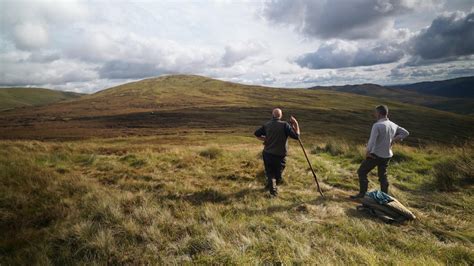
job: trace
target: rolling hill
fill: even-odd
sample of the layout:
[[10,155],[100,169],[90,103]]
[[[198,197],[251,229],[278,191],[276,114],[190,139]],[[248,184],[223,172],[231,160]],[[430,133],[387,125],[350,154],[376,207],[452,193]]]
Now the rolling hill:
[[414,91],[424,94],[431,95],[442,96],[452,98],[474,98],[474,76],[469,77],[464,77],[446,80],[422,82],[410,84],[400,85],[391,86],[391,87]]
[[61,101],[75,99],[80,97],[84,94],[75,93],[73,92],[59,91],[41,88],[18,88],[15,87],[11,88],[0,88],[0,111],[5,110],[21,107],[32,106],[39,106]]
[[94,137],[111,137],[137,135],[154,135],[175,134],[181,132],[218,132],[222,131],[252,134],[253,129],[269,118],[270,109],[276,106],[282,107],[287,115],[292,113],[301,121],[305,135],[322,137],[327,136],[343,137],[350,140],[365,141],[373,121],[372,110],[377,104],[384,103],[390,106],[392,119],[409,129],[412,133],[411,141],[416,142],[438,141],[443,142],[463,141],[473,136],[474,128],[474,118],[398,102],[332,91],[297,89],[283,89],[244,85],[190,75],[175,75],[147,79],[118,86],[65,103],[56,103],[45,106],[3,112],[0,116],[1,138],[72,139]]
[[[429,107],[440,110],[462,114],[474,115],[474,101],[469,95],[474,91],[474,87],[471,82],[473,78],[464,78],[460,79],[432,82],[417,83],[408,85],[392,86],[383,86],[375,84],[362,84],[338,86],[315,86],[308,89],[335,91],[375,97],[380,99],[384,99]],[[439,90],[433,90],[427,89],[432,85]],[[457,91],[457,93],[451,94],[451,90]],[[458,98],[450,96],[457,95]],[[454,86],[459,85],[459,87]]]

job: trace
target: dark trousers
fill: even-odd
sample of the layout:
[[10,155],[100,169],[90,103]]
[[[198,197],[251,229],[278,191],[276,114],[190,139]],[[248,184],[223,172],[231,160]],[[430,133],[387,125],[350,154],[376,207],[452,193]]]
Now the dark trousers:
[[366,158],[361,164],[358,170],[358,174],[360,187],[360,193],[365,194],[368,189],[368,185],[369,181],[367,176],[370,171],[377,167],[379,180],[382,192],[388,193],[389,182],[387,176],[387,169],[390,159],[391,158],[382,158],[372,154],[373,158]]
[[278,183],[281,183],[283,170],[285,169],[286,163],[286,156],[280,156],[264,152],[262,153],[263,157],[264,164],[265,170],[265,174],[267,178],[267,185],[271,186],[272,184],[272,179],[276,179],[274,180]]

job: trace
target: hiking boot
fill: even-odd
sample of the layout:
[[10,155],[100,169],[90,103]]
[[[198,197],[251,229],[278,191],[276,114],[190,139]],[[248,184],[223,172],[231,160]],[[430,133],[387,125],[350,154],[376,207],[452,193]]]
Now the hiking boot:
[[365,194],[364,192],[364,194],[360,193],[359,194],[350,196],[350,200],[351,199],[355,200],[364,198]]
[[276,198],[278,195],[278,191],[270,191],[270,197],[272,198]]
[[276,184],[276,180],[274,179],[271,180],[273,181],[269,184],[270,186],[270,187],[269,191],[272,196],[276,197],[278,194],[278,189]]

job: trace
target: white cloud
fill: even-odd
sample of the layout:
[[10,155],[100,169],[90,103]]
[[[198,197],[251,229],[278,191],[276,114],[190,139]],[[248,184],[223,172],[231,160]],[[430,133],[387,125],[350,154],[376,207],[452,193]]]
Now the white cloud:
[[267,47],[264,43],[257,41],[249,41],[245,42],[241,42],[236,44],[227,45],[225,48],[225,52],[222,58],[222,62],[225,67],[231,66],[240,61],[241,61],[250,56],[257,55],[263,53]]
[[12,60],[8,62],[2,62],[1,68],[4,69],[0,74],[0,86],[20,86],[50,84],[58,85],[70,82],[87,82],[99,78],[93,67],[85,63],[81,62],[61,59],[46,63],[39,63],[21,60]]
[[39,48],[44,47],[48,44],[49,38],[48,33],[44,26],[38,24],[28,23],[24,23],[15,26],[14,30],[15,44],[19,49],[28,50],[38,49]]
[[[59,1],[47,0],[27,1],[0,0],[0,86],[24,85],[49,86],[53,88],[92,92],[122,82],[167,73],[192,73],[252,84],[298,87],[318,82],[326,84],[361,81],[389,83],[397,79],[395,71],[407,72],[406,78],[421,78],[423,71],[415,72],[419,65],[409,66],[410,62],[430,49],[415,49],[406,40],[416,40],[432,49],[437,42],[429,41],[429,32],[434,32],[432,22],[441,12],[458,10],[469,13],[473,6],[459,0],[361,0],[355,1],[333,0],[309,1],[188,1],[115,1],[109,0],[91,1],[69,0]],[[431,72],[433,76],[455,76],[473,68],[471,52],[460,56],[463,42],[442,38],[455,51],[431,61],[440,71]],[[442,70],[448,60],[455,68]]]

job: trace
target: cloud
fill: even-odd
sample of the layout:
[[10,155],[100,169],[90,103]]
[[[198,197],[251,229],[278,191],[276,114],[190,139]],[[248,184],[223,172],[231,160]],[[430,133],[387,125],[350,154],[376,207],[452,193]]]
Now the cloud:
[[39,52],[31,53],[30,54],[27,59],[23,60],[25,62],[46,63],[55,61],[61,59],[61,54],[57,52],[51,51],[43,51]]
[[51,84],[58,85],[70,82],[86,82],[99,78],[95,70],[88,65],[81,62],[66,60],[56,60],[52,62],[46,63],[24,62],[18,63],[18,61],[2,62],[1,68],[6,69],[0,73],[0,86],[21,86],[36,85]]
[[41,0],[35,1],[20,1],[1,1],[2,13],[1,11],[0,22],[2,26],[2,30],[1,34],[12,39],[16,47],[23,50],[37,50],[45,47],[50,44],[52,36],[50,29],[59,26],[69,25],[86,18],[88,14],[88,9],[84,4],[74,0],[64,1]]
[[388,79],[391,80],[391,83],[408,83],[435,79],[439,80],[443,79],[447,79],[465,76],[472,76],[473,71],[474,67],[474,63],[468,59],[463,61],[454,61],[435,64],[430,65],[426,65],[408,66],[404,64],[399,65],[390,70],[388,74]]
[[315,52],[302,55],[295,62],[302,67],[313,69],[338,68],[375,65],[395,62],[401,59],[405,53],[396,46],[389,44],[378,44],[372,47],[359,47],[351,42],[341,41],[336,41],[323,44]]
[[236,63],[245,59],[248,57],[262,53],[266,49],[266,45],[261,42],[253,41],[249,41],[226,46],[225,51],[222,57],[222,62],[223,66],[228,67],[232,66]]
[[[394,79],[390,74],[393,62],[400,62],[400,71],[408,73],[408,79],[427,72],[414,72],[414,68],[428,64],[445,72],[435,71],[433,75],[459,75],[473,69],[474,56],[469,50],[473,43],[467,39],[464,49],[458,37],[452,38],[460,29],[467,29],[463,36],[470,36],[470,25],[465,13],[472,12],[472,6],[461,0],[337,0],[305,1],[301,0],[257,1],[203,1],[186,3],[171,1],[114,1],[110,0],[92,1],[69,0],[65,1],[45,0],[0,0],[1,11],[0,20],[0,85],[33,85],[72,90],[96,91],[118,83],[166,73],[192,73],[253,84],[279,85],[294,87],[309,82],[348,83]],[[451,47],[432,59],[424,55],[429,49],[414,44],[438,45],[450,42],[458,48]],[[437,14],[461,9],[464,13],[435,23]],[[441,36],[441,44],[431,40],[428,36]],[[457,67],[442,70],[448,63]],[[451,30],[442,30],[438,23]]]
[[317,1],[293,0],[279,0],[267,2],[262,15],[269,21],[279,24],[285,24],[293,26],[297,31],[302,33],[307,36],[327,39],[331,38],[350,39],[358,39],[375,38],[381,35],[384,30],[391,27],[393,18],[397,15],[403,14],[412,11],[417,4],[428,3],[431,1],[404,0],[360,0],[356,1],[338,0]]
[[148,77],[157,76],[166,72],[162,70],[154,64],[148,63],[144,63],[130,62],[118,60],[113,60],[115,61],[110,61],[101,66],[98,71],[100,78],[107,79],[124,79],[143,78]]
[[23,23],[15,26],[14,33],[14,38],[16,47],[23,50],[32,50],[44,47],[48,44],[49,38],[48,33],[44,26],[39,24],[27,23]]
[[411,39],[409,43],[409,50],[413,57],[406,65],[417,65],[435,63],[447,61],[456,60],[460,57],[467,56],[474,54],[474,12],[466,14],[459,12],[452,13],[440,16],[433,20],[430,26],[422,31]]

